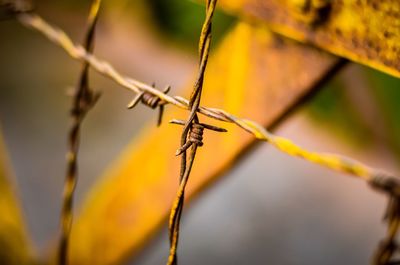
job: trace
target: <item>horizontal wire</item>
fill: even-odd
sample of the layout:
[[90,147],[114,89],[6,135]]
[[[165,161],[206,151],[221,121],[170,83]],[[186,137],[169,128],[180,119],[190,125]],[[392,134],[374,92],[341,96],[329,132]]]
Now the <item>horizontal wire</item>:
[[[400,197],[400,186],[396,179],[390,174],[381,170],[370,167],[356,160],[344,156],[327,153],[321,153],[309,151],[295,144],[291,141],[285,138],[274,135],[260,125],[253,121],[246,119],[239,118],[223,110],[214,108],[203,107],[199,107],[198,112],[208,117],[222,121],[233,123],[250,133],[260,140],[267,141],[281,151],[291,156],[299,157],[316,164],[344,173],[350,174],[370,183],[375,188],[381,191],[387,192]],[[109,63],[96,57],[88,52],[80,45],[75,45],[69,36],[63,31],[58,28],[52,26],[36,14],[30,13],[18,14],[18,20],[27,27],[32,28],[41,33],[54,43],[64,49],[72,58],[89,63],[91,67],[99,73],[113,80],[123,87],[136,93],[147,92],[157,96],[164,101],[183,109],[190,110],[189,103],[187,99],[177,96],[170,96],[156,89],[151,86],[136,80],[122,75]]]

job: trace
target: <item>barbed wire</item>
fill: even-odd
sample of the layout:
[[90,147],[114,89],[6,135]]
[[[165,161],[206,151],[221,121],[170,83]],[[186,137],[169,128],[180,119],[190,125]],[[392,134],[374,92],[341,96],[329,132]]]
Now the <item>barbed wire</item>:
[[[369,183],[375,188],[400,197],[400,182],[390,174],[382,170],[370,167],[356,160],[340,155],[328,153],[321,153],[309,151],[295,144],[288,139],[273,134],[252,120],[237,117],[221,109],[199,106],[197,112],[214,119],[221,121],[233,123],[248,132],[252,134],[259,140],[268,142],[281,151],[291,156],[299,157],[311,162],[333,170],[348,174],[359,178]],[[75,45],[65,32],[57,28],[52,26],[36,14],[30,13],[18,14],[19,21],[24,25],[41,33],[54,43],[62,48],[74,59],[85,61],[95,70],[99,73],[109,78],[125,88],[135,93],[140,93],[145,91],[155,96],[170,104],[185,110],[190,110],[189,101],[183,97],[177,96],[170,96],[156,89],[149,85],[121,74],[109,63],[96,57],[88,52],[81,45]]]
[[[212,128],[213,126],[200,123],[197,113],[200,105],[201,97],[203,86],[205,72],[207,65],[211,41],[211,36],[212,20],[217,2],[217,0],[207,0],[206,5],[206,17],[201,31],[199,43],[199,70],[189,102],[190,114],[187,121],[181,121],[173,120],[172,123],[184,125],[181,137],[181,147],[177,150],[177,155],[181,155],[181,164],[179,182],[179,187],[171,209],[169,221],[169,229],[170,251],[167,263],[167,265],[177,265],[177,250],[179,235],[179,230],[182,211],[183,210],[185,189],[189,179],[190,174],[197,151],[197,148],[203,145],[203,132],[205,128]],[[215,126],[214,131],[224,131],[223,129],[217,128]],[[188,158],[186,152],[190,147],[191,148]]]
[[[72,124],[69,132],[68,139],[67,170],[64,187],[61,215],[61,234],[58,252],[58,264],[63,265],[68,265],[68,252],[70,241],[70,234],[72,226],[73,216],[73,206],[74,192],[77,184],[78,176],[78,163],[77,159],[79,150],[80,140],[80,134],[82,122],[88,111],[92,108],[99,98],[99,94],[92,91],[89,87],[89,62],[83,61],[82,69],[78,85],[74,92],[73,102],[71,112]],[[84,42],[84,47],[88,53],[92,53],[94,48],[94,42],[95,30],[100,10],[101,0],[93,0],[91,4],[90,10],[87,21],[87,30]]]
[[[191,123],[185,122],[186,127],[194,122],[199,123],[197,113],[199,113],[214,119],[235,124],[246,131],[254,135],[257,139],[268,142],[279,150],[291,156],[298,157],[333,170],[354,176],[366,182],[371,188],[389,195],[391,199],[399,200],[400,196],[400,180],[387,172],[368,166],[358,161],[345,156],[335,154],[312,152],[297,145],[288,139],[273,134],[255,122],[250,120],[237,117],[223,110],[215,108],[203,107],[198,105],[193,112],[193,106],[197,99],[200,104],[200,97],[195,96],[201,93],[201,90],[193,91],[190,101],[184,98],[177,96],[170,96],[158,90],[151,86],[121,74],[109,63],[96,57],[80,45],[75,45],[66,33],[60,29],[52,26],[39,16],[33,13],[23,13],[17,15],[18,20],[24,25],[41,33],[51,41],[62,48],[74,59],[84,61],[99,73],[111,79],[123,87],[137,94],[146,93],[159,98],[165,104],[170,104],[185,110],[189,110],[191,114],[188,121],[192,121]],[[388,262],[393,255],[395,251],[389,251],[389,246],[397,246],[394,238],[398,231],[399,213],[396,218],[389,218],[388,236],[386,241],[386,247],[380,247],[375,258],[375,263],[380,265],[386,263],[378,263],[379,256],[385,256]],[[179,194],[184,188],[185,182],[181,180],[177,196],[183,197],[183,193]],[[195,134],[193,139],[196,144],[195,146],[200,145],[202,139],[198,137],[201,134]],[[180,216],[181,212],[181,208],[177,206],[176,200],[172,209],[177,209],[174,216]],[[185,169],[181,171],[190,173],[191,163]],[[185,152],[182,152],[182,160],[186,156]],[[180,150],[185,146],[187,136],[184,143]],[[195,151],[193,147],[190,152]],[[197,128],[197,133],[199,133],[199,128]],[[201,74],[201,65],[199,72]]]

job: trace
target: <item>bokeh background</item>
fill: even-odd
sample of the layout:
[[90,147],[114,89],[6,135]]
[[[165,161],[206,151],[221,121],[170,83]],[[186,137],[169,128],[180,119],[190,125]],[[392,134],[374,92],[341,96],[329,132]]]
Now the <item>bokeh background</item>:
[[[385,228],[381,221],[387,198],[373,192],[361,182],[280,153],[266,144],[261,144],[222,180],[208,190],[184,213],[179,257],[182,264],[367,264],[378,242],[384,234]],[[15,182],[31,235],[39,253],[45,253],[57,236],[65,165],[66,135],[69,123],[68,113],[71,100],[66,91],[77,82],[80,66],[61,50],[36,33],[24,28],[15,21],[1,21],[0,26],[0,116],[1,126],[16,177]],[[377,167],[400,173],[400,80],[356,64],[350,64],[315,96],[313,100],[280,125],[275,132],[313,150],[343,153]],[[204,11],[204,7],[190,0],[155,0],[127,1],[104,1],[105,9],[99,25],[95,53],[109,61],[124,73],[149,83],[155,82],[160,86],[172,84],[175,95],[191,78],[197,66],[196,48]],[[107,79],[93,74],[93,86],[102,92],[102,98],[88,117],[83,128],[79,182],[76,205],[82,201],[85,194],[104,170],[146,123],[155,123],[154,113],[142,107],[129,112],[125,107],[131,95]],[[36,1],[37,11],[50,21],[64,29],[76,40],[82,39],[89,1],[42,1]],[[164,264],[168,253],[166,225],[161,232],[141,254],[131,260],[129,264],[139,265]],[[215,18],[213,48],[236,22],[235,18],[219,11]]]

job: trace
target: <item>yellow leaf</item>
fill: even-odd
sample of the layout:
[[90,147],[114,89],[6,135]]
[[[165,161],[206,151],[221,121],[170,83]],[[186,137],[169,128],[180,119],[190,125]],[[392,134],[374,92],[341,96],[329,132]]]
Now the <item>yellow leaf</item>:
[[[295,0],[219,0],[219,6],[244,18],[256,19],[265,22],[274,31],[278,33],[305,43],[310,43],[332,53],[369,66],[400,78],[400,1],[383,0],[379,1],[360,1],[356,0],[334,1],[321,0],[317,1]],[[312,2],[311,7],[303,8],[307,2]]]

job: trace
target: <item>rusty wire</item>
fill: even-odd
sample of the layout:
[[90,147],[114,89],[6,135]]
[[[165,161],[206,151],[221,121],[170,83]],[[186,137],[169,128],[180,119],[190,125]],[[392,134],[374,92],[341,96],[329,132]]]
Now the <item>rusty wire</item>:
[[[80,78],[76,89],[74,93],[73,102],[71,112],[72,124],[69,131],[68,140],[67,169],[64,187],[61,217],[61,235],[59,243],[58,256],[58,264],[63,265],[68,264],[68,259],[69,239],[72,226],[73,212],[73,206],[74,192],[77,184],[78,172],[77,165],[78,167],[77,159],[80,141],[80,133],[82,122],[87,113],[94,105],[99,97],[99,94],[92,91],[89,87],[89,66],[88,62],[84,61],[82,67]],[[101,1],[102,0],[93,0],[90,9],[90,11],[87,22],[88,26],[84,42],[85,49],[90,53],[94,50],[94,42],[95,28],[97,23]]]
[[[169,232],[170,250],[167,265],[177,265],[177,249],[178,245],[180,221],[184,203],[185,189],[189,179],[190,174],[196,154],[197,148],[203,146],[203,132],[205,128],[213,128],[214,131],[226,131],[223,129],[200,123],[197,113],[200,105],[202,91],[205,72],[207,65],[211,41],[212,20],[217,2],[217,0],[207,0],[206,5],[206,16],[201,31],[199,43],[199,60],[200,58],[198,74],[189,102],[190,114],[187,121],[179,121],[175,120],[171,122],[183,125],[183,129],[181,137],[181,146],[175,155],[181,155],[181,164],[179,182],[179,187],[171,209],[169,220]],[[190,148],[189,156],[187,156],[187,150]]]
[[[62,48],[74,59],[82,61],[86,63],[99,73],[111,79],[123,87],[139,95],[145,93],[159,99],[164,104],[170,104],[189,111],[191,115],[185,124],[186,136],[191,133],[192,124],[199,124],[197,112],[217,120],[233,123],[248,132],[254,135],[257,139],[268,142],[279,150],[289,155],[302,158],[312,163],[318,164],[336,171],[351,175],[365,181],[371,188],[389,195],[392,200],[387,209],[393,209],[393,198],[395,198],[396,205],[400,204],[397,201],[400,196],[400,184],[399,180],[390,174],[378,169],[370,167],[358,161],[341,155],[325,153],[320,153],[309,151],[295,144],[289,140],[272,134],[260,125],[253,121],[247,119],[239,118],[223,110],[219,109],[200,106],[200,99],[201,89],[193,90],[190,101],[178,96],[170,96],[158,90],[151,86],[131,78],[122,75],[109,63],[94,56],[86,49],[79,45],[75,45],[65,32],[52,26],[39,16],[33,13],[22,13],[17,16],[20,22],[27,27],[32,28],[41,33],[54,43]],[[396,215],[388,215],[388,236],[380,246],[375,257],[376,264],[386,264],[381,260],[386,260],[388,264],[394,264],[390,260],[395,251],[391,249],[394,238],[397,233],[399,222],[398,212],[392,210],[388,212],[396,212]],[[181,179],[177,197],[183,197],[185,185],[192,166],[192,161],[188,161],[189,163],[180,171],[186,173],[181,175]],[[192,146],[189,156],[190,158],[196,151],[197,147],[200,142],[193,142],[187,143],[187,138],[182,134],[182,145],[181,149],[187,145]],[[198,80],[202,80],[204,73],[201,68],[205,69],[206,61],[200,65]],[[178,209],[174,215],[179,219],[182,208],[177,206],[176,201],[172,209]],[[176,230],[179,230],[179,223],[174,224]],[[186,152],[182,152],[182,161],[186,156]],[[206,40],[202,45],[209,45]],[[176,247],[171,251],[176,253]]]

